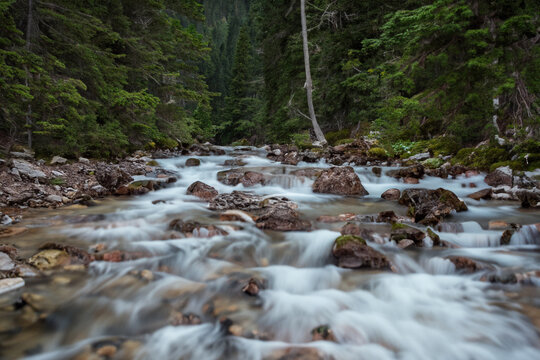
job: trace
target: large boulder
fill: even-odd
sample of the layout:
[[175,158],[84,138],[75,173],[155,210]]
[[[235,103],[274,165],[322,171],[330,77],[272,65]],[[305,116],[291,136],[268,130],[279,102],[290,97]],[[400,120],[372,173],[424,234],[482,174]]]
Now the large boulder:
[[352,235],[342,235],[336,239],[332,252],[338,262],[338,266],[344,268],[359,268],[380,269],[384,269],[388,268],[390,264],[386,256],[368,246],[365,239],[361,237]]
[[262,208],[260,204],[263,199],[262,197],[244,192],[237,191],[233,191],[232,193],[225,194],[221,194],[215,197],[210,203],[209,208],[212,210],[225,210],[234,209],[248,211]]
[[540,189],[536,188],[532,190],[526,189],[520,189],[516,191],[516,194],[523,208],[540,208]]
[[506,166],[507,167],[500,167],[488,174],[484,180],[486,184],[493,187],[497,187],[502,185],[512,187],[513,181],[512,171],[510,167]]
[[401,194],[400,190],[396,188],[393,188],[386,190],[381,196],[383,199],[391,201],[395,201],[399,199]]
[[393,177],[398,179],[401,178],[413,178],[418,179],[422,178],[425,173],[425,169],[423,165],[419,164],[407,167],[388,171],[387,174],[388,176]]
[[440,188],[436,190],[422,189],[405,189],[402,193],[399,203],[409,207],[409,214],[414,217],[416,222],[427,225],[434,225],[441,221],[444,217],[449,215],[455,211],[459,212],[468,210],[464,202],[459,199],[452,191]]
[[368,193],[362,184],[358,176],[354,171],[352,167],[333,167],[322,172],[313,185],[313,191],[317,193],[322,193],[342,195],[367,195]]
[[300,219],[298,212],[285,204],[281,205],[277,205],[266,207],[264,208],[263,213],[256,218],[256,226],[261,229],[265,229],[279,231],[305,231],[311,229],[311,222]]
[[218,195],[218,191],[214,188],[200,181],[196,181],[188,187],[187,192],[188,195],[192,195],[196,196],[201,199],[206,201],[210,201],[214,199]]

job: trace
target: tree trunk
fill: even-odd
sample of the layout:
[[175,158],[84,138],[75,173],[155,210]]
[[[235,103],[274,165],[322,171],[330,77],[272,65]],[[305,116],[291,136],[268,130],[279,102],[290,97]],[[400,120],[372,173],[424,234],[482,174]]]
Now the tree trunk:
[[[33,21],[33,0],[28,0],[28,15],[27,19],[26,40],[26,50],[30,52],[31,46],[31,41],[32,37],[31,37]],[[26,118],[26,122],[28,141],[28,146],[31,151],[32,148],[32,118],[31,120],[32,110],[31,103],[29,102],[27,110]],[[25,65],[26,74],[25,85],[29,88],[29,78],[30,74],[27,65]]]
[[305,67],[306,77],[306,81],[305,86],[307,94],[307,98],[309,111],[310,116],[317,140],[322,144],[326,144],[327,142],[321,129],[317,121],[313,103],[312,94],[313,89],[310,66],[309,51],[308,42],[307,27],[307,23],[305,9],[305,0],[301,0],[301,17],[302,27],[303,47]]

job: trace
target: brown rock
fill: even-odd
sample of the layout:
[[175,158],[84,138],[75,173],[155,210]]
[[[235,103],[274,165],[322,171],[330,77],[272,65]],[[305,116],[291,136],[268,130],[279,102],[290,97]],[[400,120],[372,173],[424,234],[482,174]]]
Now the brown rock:
[[394,211],[383,211],[378,214],[376,221],[380,223],[394,223],[398,221],[399,219],[397,215],[396,215]]
[[210,201],[215,198],[218,194],[218,191],[214,188],[202,182],[198,181],[190,185],[186,192],[188,195],[192,195],[196,196],[201,199],[206,201]]
[[185,165],[187,167],[193,167],[200,166],[200,160],[196,158],[190,158],[186,160]]
[[246,171],[244,172],[237,169],[229,170],[218,172],[217,177],[220,182],[226,185],[235,186],[241,183],[246,187],[250,187],[259,184],[265,184],[265,176],[261,173],[256,172],[252,171]]
[[336,239],[333,249],[333,254],[335,258],[337,258],[339,267],[348,268],[360,268],[383,269],[388,268],[390,263],[386,257],[382,254],[368,246],[365,239],[357,236],[349,235],[342,235]]
[[425,172],[425,170],[424,166],[420,164],[417,164],[412,166],[389,171],[387,173],[388,176],[396,178],[414,178],[418,179],[422,178]]
[[465,257],[459,256],[452,256],[447,258],[455,265],[456,269],[456,270],[461,271],[468,273],[472,273],[477,271],[483,269],[483,266],[471,259]]
[[331,341],[336,342],[336,340],[335,336],[333,332],[329,327],[328,325],[323,325],[316,328],[311,331],[312,337],[312,341]]
[[400,190],[395,188],[391,188],[393,189],[386,190],[381,196],[381,198],[386,199],[384,200],[394,201],[399,199],[401,194]]
[[345,213],[347,214],[342,214],[335,216],[324,215],[317,218],[317,221],[325,223],[345,222],[354,220],[356,217],[356,215],[351,213]]
[[490,186],[495,187],[503,185],[512,187],[513,183],[512,170],[508,167],[500,167],[486,176],[484,182]]
[[440,188],[436,190],[420,189],[405,189],[402,193],[399,203],[409,207],[409,214],[414,217],[416,222],[427,225],[433,225],[438,223],[443,218],[449,215],[454,211],[467,211],[467,206],[451,191]]
[[311,229],[311,223],[300,219],[297,211],[287,206],[276,206],[265,207],[263,214],[256,218],[256,226],[261,229],[264,229],[280,231],[305,231]]
[[313,191],[317,193],[322,193],[342,195],[367,195],[368,193],[363,186],[358,176],[354,171],[352,167],[333,167],[322,172],[313,185]]
[[395,224],[392,229],[390,239],[398,242],[402,240],[407,239],[412,240],[418,246],[423,246],[423,241],[426,236],[424,232],[415,228],[402,224]]
[[250,296],[257,296],[260,290],[261,286],[261,285],[256,279],[252,278],[251,278],[246,285],[242,288],[242,292]]
[[399,248],[404,250],[415,246],[415,242],[412,240],[408,239],[404,239],[404,240],[399,241],[397,245]]
[[492,189],[491,188],[487,188],[473,193],[467,196],[470,198],[478,201],[481,199],[491,199],[492,191]]
[[407,177],[403,178],[404,183],[407,184],[419,184],[419,179],[417,178],[410,177]]

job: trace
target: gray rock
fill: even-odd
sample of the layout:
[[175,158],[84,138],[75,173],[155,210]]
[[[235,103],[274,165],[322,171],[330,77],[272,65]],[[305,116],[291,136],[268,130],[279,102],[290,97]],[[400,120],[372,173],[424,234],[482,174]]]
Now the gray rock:
[[51,161],[50,164],[52,165],[61,164],[65,164],[68,160],[65,158],[58,156],[54,156]]
[[47,201],[50,202],[57,203],[61,203],[62,201],[62,197],[57,195],[48,195],[46,198]]
[[19,174],[23,176],[27,177],[31,179],[40,179],[45,180],[47,176],[45,173],[35,166],[27,161],[23,160],[13,159],[13,168],[18,170]]
[[0,252],[0,271],[9,271],[14,269],[16,265],[14,261],[6,253]]
[[405,160],[408,161],[421,161],[429,159],[431,156],[429,152],[427,152],[418,154],[412,156]]
[[51,173],[52,175],[58,177],[62,177],[66,175],[64,173],[59,171],[53,170]]
[[77,160],[81,163],[86,164],[90,164],[90,160],[86,158],[82,157],[81,157]]
[[13,223],[13,219],[7,215],[1,215],[0,213],[0,224],[3,225],[9,225]]
[[11,157],[18,159],[22,159],[33,160],[34,157],[33,154],[32,154],[28,152],[10,152]]
[[24,280],[21,278],[7,278],[9,279],[4,279],[0,280],[0,294],[6,293],[14,290],[24,286],[25,284]]

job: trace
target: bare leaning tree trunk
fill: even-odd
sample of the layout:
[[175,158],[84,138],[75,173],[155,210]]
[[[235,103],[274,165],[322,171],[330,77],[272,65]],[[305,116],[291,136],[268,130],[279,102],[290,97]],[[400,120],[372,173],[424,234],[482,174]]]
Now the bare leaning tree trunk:
[[312,123],[317,140],[323,145],[327,143],[323,133],[317,121],[313,103],[312,93],[313,89],[310,66],[309,49],[308,45],[307,24],[305,8],[305,0],[301,0],[301,17],[302,27],[303,47],[305,67],[306,77],[306,81],[305,86],[307,94],[307,97],[309,112]]
[[[26,50],[30,52],[31,46],[31,41],[32,37],[31,37],[33,21],[33,0],[28,0],[28,13],[27,22],[26,45]],[[31,120],[32,110],[31,103],[28,104],[26,118],[26,122],[28,141],[28,146],[31,151],[32,148],[32,118]],[[25,85],[29,88],[29,80],[30,74],[27,65],[25,65],[26,74]]]

